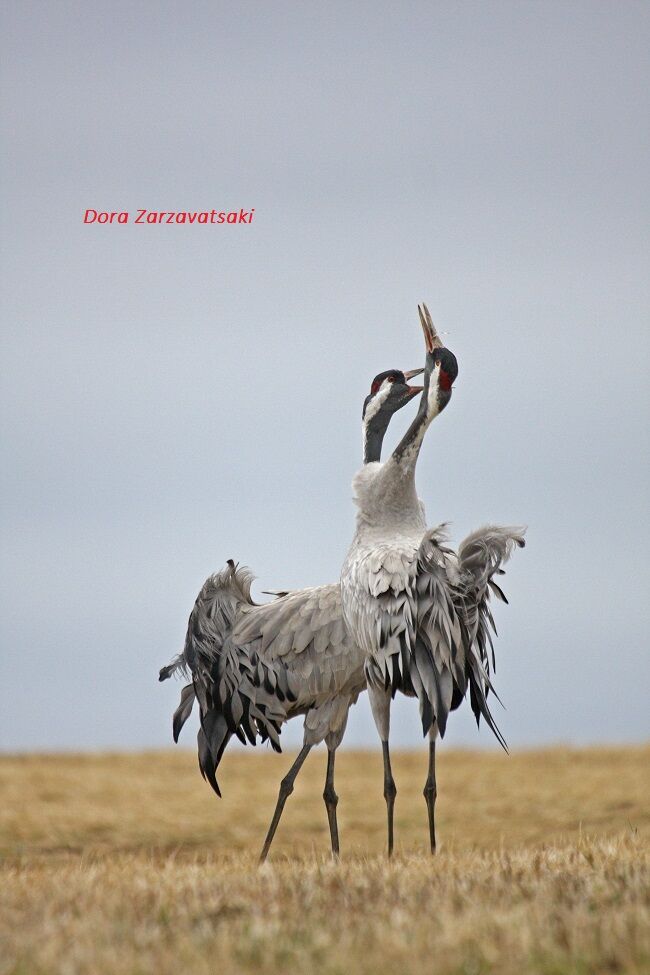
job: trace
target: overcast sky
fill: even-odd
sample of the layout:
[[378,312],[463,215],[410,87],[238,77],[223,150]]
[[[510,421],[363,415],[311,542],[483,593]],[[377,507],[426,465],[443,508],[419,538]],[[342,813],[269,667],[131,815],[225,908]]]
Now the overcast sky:
[[[424,361],[416,307],[424,298],[460,365],[453,401],[426,438],[416,476],[430,524],[451,520],[454,541],[487,521],[529,524],[528,547],[512,561],[504,586],[512,604],[498,607],[497,686],[508,710],[497,718],[511,746],[641,740],[650,736],[648,629],[648,179],[649,5],[641,2],[218,3],[22,3],[4,4],[2,215],[2,441],[3,549],[0,746],[9,750],[166,746],[179,685],[157,683],[157,671],[182,645],[188,613],[203,579],[232,557],[253,567],[261,589],[335,582],[355,523],[349,482],[360,460],[360,409],[373,375],[386,368],[414,368]],[[255,207],[251,226],[85,226],[83,211],[228,210]],[[394,711],[392,739],[403,746],[421,743],[416,703],[404,700]],[[465,707],[451,719],[446,742],[491,746]],[[365,698],[352,712],[347,744],[373,745],[376,735]],[[299,718],[287,728],[289,745],[301,739]],[[408,423],[415,406],[401,414],[389,439]]]

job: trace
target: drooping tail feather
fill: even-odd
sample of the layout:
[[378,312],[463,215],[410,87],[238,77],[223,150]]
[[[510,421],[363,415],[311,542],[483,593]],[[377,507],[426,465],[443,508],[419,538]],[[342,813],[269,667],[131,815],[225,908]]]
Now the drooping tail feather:
[[472,533],[461,543],[458,553],[459,568],[464,591],[460,606],[471,642],[476,644],[482,662],[488,674],[490,665],[489,648],[493,670],[496,664],[492,634],[497,634],[496,627],[489,603],[491,593],[507,604],[507,599],[502,589],[495,581],[494,576],[504,574],[503,565],[510,558],[516,547],[525,547],[525,528],[514,526],[502,526],[488,525]]
[[221,798],[221,792],[216,777],[216,771],[232,734],[223,715],[212,710],[201,716],[201,726],[197,736],[199,768],[204,779],[207,780],[217,795]]
[[162,682],[178,674],[187,677],[189,672],[183,653],[176,656],[169,664],[160,669],[159,674],[159,682]]
[[276,751],[280,751],[280,729],[296,696],[284,668],[260,657],[253,644],[234,642],[233,635],[234,622],[241,608],[255,606],[249,593],[253,574],[230,561],[224,570],[208,578],[201,589],[189,618],[184,651],[159,673],[161,681],[178,671],[192,673],[192,683],[184,687],[173,720],[173,732],[175,742],[192,710],[194,699],[198,701],[201,725],[198,735],[199,764],[202,774],[217,794],[221,795],[216,776],[217,769],[230,738],[235,734],[243,743],[269,740]]
[[230,559],[227,568],[208,578],[201,589],[189,618],[184,650],[169,665],[161,669],[158,680],[165,680],[177,673],[192,674],[192,683],[182,688],[180,702],[173,716],[173,736],[176,743],[184,725],[191,713],[195,699],[199,704],[201,725],[198,735],[198,754],[201,773],[217,794],[221,795],[216,778],[216,770],[232,733],[227,720],[220,707],[220,696],[215,685],[220,658],[232,628],[237,610],[242,603],[253,604],[250,594],[252,575],[247,569],[237,567]]
[[454,593],[448,573],[448,564],[454,553],[447,547],[447,525],[441,525],[428,531],[421,542],[418,554],[416,586],[417,596],[417,637],[410,658],[411,679],[420,702],[423,733],[427,734],[434,720],[441,737],[444,737],[449,712],[460,703],[467,690],[468,678],[466,658],[466,638],[462,617],[458,614],[454,599]]
[[417,568],[418,624],[416,642],[410,654],[410,676],[413,687],[419,699],[423,730],[426,735],[434,720],[442,738],[445,732],[449,712],[459,705],[469,688],[471,705],[478,722],[482,716],[503,748],[507,750],[505,741],[495,722],[487,703],[487,696],[492,687],[487,668],[475,648],[475,629],[472,613],[478,614],[476,593],[466,580],[485,572],[485,586],[500,563],[506,556],[510,542],[500,529],[485,530],[472,536],[465,543],[467,565],[463,573],[458,559],[459,572],[455,570],[456,558],[447,545],[446,525],[428,530],[420,545]]
[[193,684],[189,684],[182,688],[180,702],[173,716],[173,734],[174,742],[178,743],[179,736],[183,726],[189,717],[191,713],[196,696]]
[[487,695],[489,689],[497,696],[492,687],[489,678],[472,648],[471,647],[468,655],[469,669],[470,702],[478,727],[481,715],[503,749],[508,753],[507,744],[491,713],[487,700]]

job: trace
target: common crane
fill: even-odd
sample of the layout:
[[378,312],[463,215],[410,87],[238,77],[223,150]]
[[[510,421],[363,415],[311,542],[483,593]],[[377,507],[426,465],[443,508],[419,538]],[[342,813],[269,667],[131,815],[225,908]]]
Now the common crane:
[[426,430],[448,403],[458,370],[455,355],[442,345],[425,304],[419,311],[426,347],[424,388],[416,418],[386,463],[368,463],[356,474],[353,484],[358,511],[356,531],[340,575],[344,618],[354,640],[366,656],[365,670],[373,716],[382,742],[389,856],[393,850],[393,820],[396,789],[391,768],[389,748],[390,703],[397,691],[418,698],[424,735],[429,735],[429,767],[424,792],[428,812],[431,853],[435,852],[435,739],[444,735],[449,712],[459,706],[468,689],[477,722],[481,715],[505,748],[505,742],[493,719],[487,701],[490,685],[488,648],[493,621],[488,603],[490,592],[506,600],[494,579],[516,545],[524,546],[522,528],[489,526],[472,534],[461,544],[457,556],[447,545],[446,525],[427,530],[424,509],[415,489],[415,467]]
[[[190,615],[184,649],[172,663],[160,671],[160,681],[179,671],[192,678],[184,688],[172,722],[175,742],[198,699],[201,726],[197,736],[200,772],[220,797],[216,772],[227,744],[234,734],[244,743],[269,740],[275,751],[281,751],[279,737],[283,723],[296,715],[304,715],[303,747],[281,784],[273,818],[261,854],[261,861],[267,856],[285,804],[300,769],[311,749],[324,739],[329,750],[324,794],[333,856],[339,856],[339,842],[336,810],[338,799],[334,787],[335,754],[345,732],[349,709],[365,688],[364,655],[351,638],[342,616],[340,583],[277,594],[277,600],[257,606],[250,596],[252,573],[230,561],[224,570],[206,579]],[[393,368],[376,376],[364,403],[362,423],[365,465],[379,461],[383,439],[393,414],[424,390],[422,386],[409,386],[408,381],[423,372],[423,368],[405,372]]]

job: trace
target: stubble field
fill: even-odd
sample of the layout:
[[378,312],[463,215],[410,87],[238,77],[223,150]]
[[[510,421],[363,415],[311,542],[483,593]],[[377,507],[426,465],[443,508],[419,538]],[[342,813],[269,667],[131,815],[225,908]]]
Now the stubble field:
[[384,857],[385,821],[380,753],[342,752],[337,765],[342,861],[331,863],[323,793],[325,754],[311,755],[290,798],[268,863],[260,869],[256,861],[276,797],[277,786],[293,756],[250,751],[227,754],[220,778],[225,799],[219,801],[201,780],[193,753],[181,751],[128,755],[22,756],[0,758],[0,975],[208,975],[279,975],[283,973],[481,975],[650,973],[650,747],[571,750],[561,748],[507,755],[441,750],[438,766],[438,856],[426,853],[425,753],[395,753],[393,765],[397,782],[396,855],[389,864]]

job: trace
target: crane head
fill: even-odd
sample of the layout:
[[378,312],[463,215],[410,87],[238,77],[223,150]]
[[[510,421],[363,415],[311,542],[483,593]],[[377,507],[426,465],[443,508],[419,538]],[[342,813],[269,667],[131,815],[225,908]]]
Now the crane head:
[[451,397],[451,392],[453,383],[458,375],[458,364],[455,355],[448,349],[444,347],[440,347],[435,349],[432,355],[432,366],[431,371],[434,382],[437,378],[438,397],[440,404],[440,409],[444,408]]
[[435,390],[437,401],[435,405],[436,412],[441,412],[449,402],[453,383],[458,376],[458,365],[455,355],[445,347],[437,332],[426,303],[421,308],[418,304],[418,312],[425,340],[426,353],[425,382],[427,392]]
[[365,425],[375,421],[387,425],[392,415],[408,403],[413,397],[422,392],[424,387],[409,385],[407,381],[424,372],[423,368],[404,372],[398,369],[393,369],[382,372],[373,379],[370,392],[364,401],[363,412],[363,418]]

